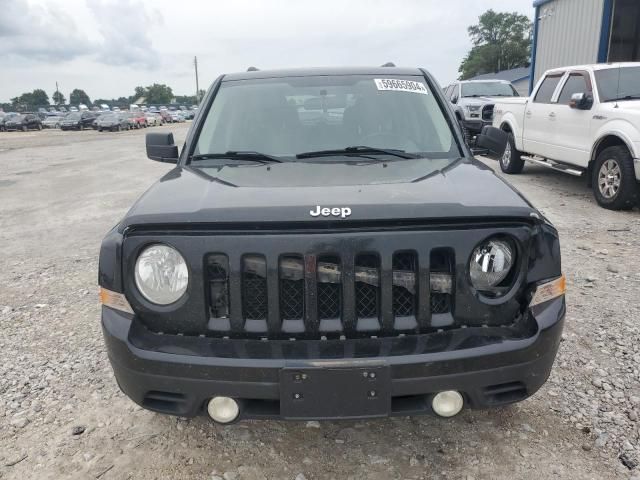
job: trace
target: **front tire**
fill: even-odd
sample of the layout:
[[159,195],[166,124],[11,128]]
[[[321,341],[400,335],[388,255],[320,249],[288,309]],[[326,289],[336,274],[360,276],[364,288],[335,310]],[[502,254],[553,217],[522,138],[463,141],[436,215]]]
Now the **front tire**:
[[28,130],[28,128],[25,124],[23,127],[22,125],[22,130],[23,132],[27,132]]
[[517,174],[521,173],[524,167],[524,162],[521,158],[521,153],[516,149],[514,137],[512,133],[508,133],[508,138],[507,145],[503,154],[499,161],[502,172],[509,174]]
[[635,175],[633,159],[626,147],[622,146],[615,146],[604,149],[597,157],[592,172],[592,183],[594,190],[594,195],[597,202],[601,207],[612,210],[629,210],[638,202],[639,193]]

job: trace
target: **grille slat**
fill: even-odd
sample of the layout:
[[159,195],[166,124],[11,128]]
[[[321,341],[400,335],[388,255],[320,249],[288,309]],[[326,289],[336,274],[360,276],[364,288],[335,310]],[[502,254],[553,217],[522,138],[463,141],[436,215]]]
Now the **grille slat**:
[[210,330],[220,334],[225,328],[234,336],[241,334],[273,338],[319,338],[324,336],[353,338],[357,335],[390,335],[424,332],[453,325],[453,293],[455,261],[451,250],[438,248],[424,254],[413,251],[382,252],[335,255],[300,255],[266,256],[258,254],[245,255],[236,260],[219,254],[211,254],[207,259],[206,272],[209,288]]

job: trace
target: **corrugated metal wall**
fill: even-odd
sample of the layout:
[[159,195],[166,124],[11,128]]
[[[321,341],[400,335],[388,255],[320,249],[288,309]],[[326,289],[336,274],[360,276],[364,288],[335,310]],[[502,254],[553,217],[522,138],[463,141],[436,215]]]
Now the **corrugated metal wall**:
[[547,69],[573,65],[597,63],[599,42],[602,23],[604,0],[554,0],[539,7],[537,43],[534,78],[534,84]]

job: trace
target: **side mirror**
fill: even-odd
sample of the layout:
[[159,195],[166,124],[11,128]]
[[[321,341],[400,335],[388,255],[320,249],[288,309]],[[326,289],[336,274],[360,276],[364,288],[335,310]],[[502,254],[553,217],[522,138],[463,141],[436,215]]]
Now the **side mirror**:
[[451,98],[451,102],[454,104],[457,104],[458,100],[458,96],[454,96]]
[[177,163],[179,156],[177,147],[174,142],[174,138],[172,133],[146,133],[146,152],[149,159],[167,163]]
[[481,134],[477,136],[476,145],[478,152],[476,153],[481,153],[481,151],[486,151],[500,157],[504,154],[508,143],[508,134],[501,129],[490,126],[485,126],[482,130]]
[[582,110],[588,110],[592,108],[593,102],[593,98],[591,94],[585,93],[576,93],[571,96],[571,99],[568,105],[572,108]]

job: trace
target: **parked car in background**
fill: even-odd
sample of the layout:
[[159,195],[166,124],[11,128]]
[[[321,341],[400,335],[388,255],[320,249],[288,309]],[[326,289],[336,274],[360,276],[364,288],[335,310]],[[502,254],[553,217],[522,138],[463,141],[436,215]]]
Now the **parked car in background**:
[[145,114],[147,125],[150,126],[160,126],[164,124],[164,122],[162,118],[162,116],[157,113],[154,113],[148,112]]
[[44,120],[42,122],[43,128],[60,128],[62,122],[64,118],[62,115],[51,115],[53,116],[49,116]]
[[558,68],[545,72],[529,97],[496,101],[493,126],[508,134],[508,145],[500,159],[501,171],[511,174],[521,173],[526,161],[585,178],[592,188],[597,203],[608,210],[628,209],[639,203],[640,196],[640,63],[588,65]]
[[457,119],[461,125],[467,143],[473,144],[473,139],[481,132],[483,127],[492,124],[494,106],[496,98],[507,97],[519,97],[518,93],[510,82],[502,80],[472,80],[470,81],[458,81],[448,86],[444,90],[445,97],[453,104]]
[[38,115],[34,113],[24,113],[13,116],[4,122],[4,128],[6,131],[19,130],[25,131],[32,130],[42,130],[42,122]]
[[18,115],[19,114],[14,112],[10,112],[8,113],[4,113],[4,115],[0,117],[0,131],[5,131],[5,123],[9,121],[14,117]]
[[166,109],[164,110],[160,110],[160,112],[159,113],[164,123],[172,123],[172,119],[170,114]]
[[133,129],[138,128],[138,123],[135,118],[136,117],[136,113],[134,112],[130,112],[126,111],[128,112],[122,112],[120,113],[126,120],[129,126],[129,129]]
[[180,111],[176,110],[169,112],[171,118],[171,122],[174,123],[181,123],[185,121],[185,119],[183,115]]
[[129,112],[132,114],[132,118],[134,122],[134,127],[137,128],[146,128],[147,126],[147,122],[145,113],[140,110],[136,110],[138,111]]
[[116,112],[109,112],[102,115],[97,121],[97,129],[100,133],[104,130],[117,131],[126,130],[130,130],[132,127],[127,114],[120,113]]
[[120,108],[116,106],[117,107],[113,107],[112,110],[114,112],[121,112],[121,109]]
[[61,130],[81,130],[88,129],[92,128],[93,121],[95,120],[95,113],[87,111],[81,112],[72,112],[66,115],[63,120],[60,126]]
[[94,115],[94,119],[92,123],[91,122],[91,126],[94,130],[98,128],[97,126],[97,122],[100,117],[102,116],[103,112],[99,110],[97,111],[92,111],[92,112]]

